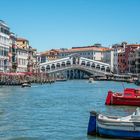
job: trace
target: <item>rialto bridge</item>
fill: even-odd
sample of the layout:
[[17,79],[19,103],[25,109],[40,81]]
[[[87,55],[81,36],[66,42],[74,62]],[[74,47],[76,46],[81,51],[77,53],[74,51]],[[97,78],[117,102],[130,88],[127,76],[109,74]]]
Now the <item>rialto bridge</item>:
[[75,75],[74,72],[75,69],[75,72],[80,71],[85,72],[83,73],[87,73],[87,75],[94,75],[94,76],[98,75],[103,76],[112,74],[111,73],[111,66],[109,64],[93,60],[82,57],[78,56],[80,55],[74,54],[72,55],[71,55],[65,58],[59,59],[53,61],[49,61],[44,63],[41,63],[39,66],[41,72],[47,73],[49,74],[60,73],[64,71],[67,71],[68,75],[72,74]]

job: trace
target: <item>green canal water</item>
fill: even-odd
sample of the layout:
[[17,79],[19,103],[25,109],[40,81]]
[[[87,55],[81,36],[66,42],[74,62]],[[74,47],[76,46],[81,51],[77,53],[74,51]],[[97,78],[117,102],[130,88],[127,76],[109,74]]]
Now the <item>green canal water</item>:
[[[94,83],[90,83],[86,80],[73,80],[71,81],[61,82],[57,82],[52,84],[48,84],[40,85],[34,84],[31,88],[11,87],[0,87],[0,140],[95,140],[108,140],[104,138],[94,137],[87,136],[87,129],[89,118],[89,111],[94,110],[105,114],[112,115],[117,115],[124,116],[130,114],[134,111],[136,107],[120,106],[105,106],[105,100],[108,90],[112,89],[114,91],[122,91],[123,87],[122,83],[118,82],[106,81],[98,81]],[[138,87],[133,84],[124,83],[124,87]]]

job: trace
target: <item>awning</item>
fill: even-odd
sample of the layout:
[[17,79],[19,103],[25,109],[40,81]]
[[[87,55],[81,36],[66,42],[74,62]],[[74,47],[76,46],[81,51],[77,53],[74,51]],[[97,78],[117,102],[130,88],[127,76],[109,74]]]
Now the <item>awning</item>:
[[22,73],[11,73],[13,72],[9,73],[5,73],[1,72],[0,75],[13,76],[24,76],[26,74]]

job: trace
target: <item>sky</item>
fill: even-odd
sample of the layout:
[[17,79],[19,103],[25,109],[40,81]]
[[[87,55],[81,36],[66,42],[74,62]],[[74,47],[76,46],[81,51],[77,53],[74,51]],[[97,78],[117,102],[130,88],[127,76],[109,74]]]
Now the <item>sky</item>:
[[0,19],[5,21],[8,25],[10,27],[10,31],[14,32],[18,37],[25,38],[29,40],[31,46],[39,51],[44,51],[52,49],[67,48],[75,47],[92,45],[96,43],[101,43],[103,46],[108,47],[113,44],[120,43],[123,41],[130,43],[140,43],[140,12],[139,8],[140,4],[140,0],[0,0]]

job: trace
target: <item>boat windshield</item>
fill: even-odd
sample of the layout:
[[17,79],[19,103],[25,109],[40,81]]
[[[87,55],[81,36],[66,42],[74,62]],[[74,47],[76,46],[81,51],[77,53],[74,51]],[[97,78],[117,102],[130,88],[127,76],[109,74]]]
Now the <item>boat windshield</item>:
[[140,108],[136,108],[136,111],[132,114],[135,116],[140,116]]

